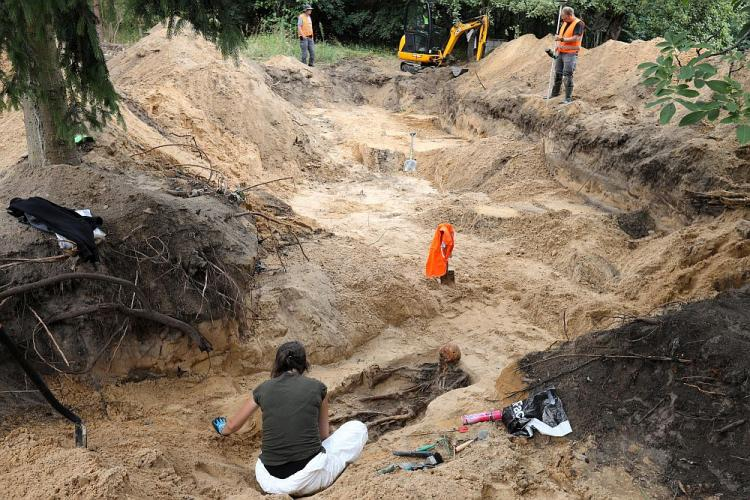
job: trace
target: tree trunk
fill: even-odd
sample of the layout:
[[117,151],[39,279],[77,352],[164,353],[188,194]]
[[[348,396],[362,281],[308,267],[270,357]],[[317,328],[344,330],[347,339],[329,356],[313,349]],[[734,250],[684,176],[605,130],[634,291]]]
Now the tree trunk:
[[625,14],[616,14],[611,20],[607,29],[606,36],[606,40],[618,40],[621,34],[626,18]]
[[34,57],[32,62],[35,66],[36,81],[30,82],[35,91],[24,100],[23,108],[28,150],[29,164],[39,167],[52,164],[79,164],[80,160],[72,137],[65,137],[64,119],[68,112],[65,86],[61,70],[58,65],[56,44],[52,29],[48,26],[45,37],[31,37],[29,48]]
[[100,4],[100,0],[93,0],[93,12],[95,16],[96,20],[96,30],[100,43],[104,42],[103,26],[102,21]]

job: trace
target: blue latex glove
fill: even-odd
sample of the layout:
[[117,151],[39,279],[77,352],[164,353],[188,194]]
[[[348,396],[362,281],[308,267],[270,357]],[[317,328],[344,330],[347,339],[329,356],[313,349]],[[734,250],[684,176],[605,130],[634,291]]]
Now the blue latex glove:
[[227,421],[226,417],[216,417],[212,422],[212,424],[217,433],[223,436],[224,436],[223,431],[227,425]]

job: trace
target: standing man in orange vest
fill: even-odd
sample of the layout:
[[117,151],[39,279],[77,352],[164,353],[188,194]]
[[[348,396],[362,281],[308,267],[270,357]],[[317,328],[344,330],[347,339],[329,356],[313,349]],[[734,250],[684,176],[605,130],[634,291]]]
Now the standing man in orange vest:
[[549,98],[553,98],[559,96],[563,82],[565,83],[565,98],[562,104],[569,104],[573,102],[572,97],[574,84],[573,79],[573,74],[576,68],[578,55],[582,46],[582,41],[585,29],[585,24],[574,15],[574,9],[566,6],[562,10],[562,22],[559,33],[555,38],[557,45],[557,57],[555,67],[555,79],[553,88]]
[[[298,16],[298,33],[300,41],[301,53],[301,60],[303,64],[307,64],[312,68],[314,65],[315,54],[314,41],[314,36],[313,25],[311,15],[313,9],[311,5],[308,4],[303,7],[303,13]],[[308,52],[309,54],[309,61],[308,58]]]

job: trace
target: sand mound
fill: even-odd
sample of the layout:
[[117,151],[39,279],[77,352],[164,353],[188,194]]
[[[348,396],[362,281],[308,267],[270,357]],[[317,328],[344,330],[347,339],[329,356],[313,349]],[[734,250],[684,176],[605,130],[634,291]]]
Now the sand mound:
[[750,313],[750,290],[725,293],[712,300],[691,304],[662,316],[637,320],[618,329],[587,335],[553,350],[528,356],[519,363],[534,387],[556,386],[565,399],[565,407],[579,438],[592,434],[598,442],[596,460],[604,463],[627,462],[646,478],[663,472],[673,490],[702,497],[719,494],[734,498],[746,498],[750,492],[749,470],[744,461],[750,440],[750,427],[746,420],[750,406],[746,397],[750,380]]
[[[192,135],[217,169],[235,181],[246,182],[278,174],[295,174],[320,160],[315,141],[306,127],[308,123],[304,115],[273,92],[263,69],[256,64],[242,60],[225,60],[213,45],[188,31],[168,39],[165,26],[156,26],[150,34],[109,61],[111,75],[117,89],[122,94],[129,140],[144,149],[171,142],[186,142],[177,139],[188,134]],[[159,153],[173,155],[178,162],[206,164],[194,155],[185,156],[171,148]],[[152,133],[140,135],[141,119]],[[113,138],[113,147],[118,147],[123,138]]]
[[[583,49],[579,57],[578,68],[575,74],[576,94],[587,101],[594,101],[615,106],[627,106],[630,98],[642,99],[646,96],[643,87],[639,85],[640,72],[636,67],[643,61],[655,59],[660,53],[656,45],[661,40],[655,39],[647,42],[627,43],[611,40],[591,50]],[[504,92],[515,93],[538,93],[542,95],[547,89],[552,61],[544,51],[555,45],[551,35],[540,40],[530,33],[503,45],[491,53],[477,68],[482,81]]]
[[131,492],[127,470],[124,466],[105,467],[95,454],[83,449],[64,448],[62,440],[40,439],[23,427],[19,427],[9,433],[0,443],[0,469],[3,473],[6,489],[4,495],[8,498],[64,498],[74,496],[81,498],[100,498],[113,499],[122,498]]
[[[160,169],[179,164],[199,166],[184,168],[196,174],[209,176],[209,165],[225,176],[230,185],[268,179],[272,176],[297,175],[306,170],[319,168],[325,161],[320,139],[315,138],[307,118],[298,109],[275,93],[270,85],[272,81],[259,64],[243,60],[225,60],[213,45],[187,30],[169,39],[165,27],[158,25],[151,30],[149,35],[114,56],[108,63],[112,80],[121,98],[120,106],[127,128],[111,122],[102,133],[94,133],[98,143],[97,151],[120,162],[129,162],[129,156],[164,144],[179,143],[185,146],[161,148],[136,159],[152,168]],[[27,151],[21,112],[0,114],[0,130],[4,138],[0,154],[3,167],[15,163]],[[193,137],[206,157],[193,148]]]

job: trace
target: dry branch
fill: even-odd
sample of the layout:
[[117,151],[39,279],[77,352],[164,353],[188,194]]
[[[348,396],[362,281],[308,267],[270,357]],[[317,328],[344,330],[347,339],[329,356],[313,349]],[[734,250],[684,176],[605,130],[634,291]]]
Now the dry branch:
[[48,263],[55,262],[68,259],[71,256],[67,254],[62,254],[60,255],[38,258],[0,258],[0,262],[6,262],[6,264],[0,265],[0,269],[3,269],[16,266],[21,264],[30,263]]
[[658,408],[668,399],[668,396],[665,396],[653,407],[637,422],[636,423],[637,425],[643,422],[644,421]]
[[504,396],[507,398],[514,397],[521,394],[528,392],[541,386],[553,380],[566,375],[573,373],[598,360],[598,358],[594,358],[579,365],[569,370],[565,371],[541,381],[538,382],[532,385],[526,386],[525,388],[509,393]]
[[152,310],[140,309],[132,309],[122,304],[116,303],[101,303],[72,310],[53,316],[47,320],[49,324],[78,317],[102,311],[115,311],[126,315],[159,323],[178,330],[184,333],[194,340],[198,345],[201,351],[206,352],[212,350],[211,343],[194,328],[186,323],[179,320]]
[[522,368],[528,368],[551,360],[563,358],[575,358],[579,357],[590,358],[613,359],[632,359],[665,362],[676,362],[686,364],[692,363],[692,360],[681,358],[675,358],[663,356],[624,355],[596,354],[561,354],[553,356],[534,362],[535,363],[524,364]]
[[683,384],[689,387],[697,389],[699,392],[710,395],[713,395],[725,397],[727,395],[726,394],[718,392],[705,390],[700,387],[696,385],[683,382]]
[[46,332],[52,343],[62,358],[66,365],[66,366],[70,367],[70,363],[51,332],[48,327],[38,314],[33,308],[29,307],[29,308],[40,324]]
[[715,431],[717,433],[723,433],[740,426],[744,424],[747,421],[744,419],[737,421],[729,424]]
[[144,293],[131,282],[121,278],[95,273],[67,273],[10,288],[0,292],[0,301],[6,298],[32,291],[37,289],[67,281],[74,280],[88,280],[101,281],[116,284],[132,290],[137,296],[145,308],[151,309],[150,305]]
[[238,190],[239,193],[244,193],[258,187],[285,180],[293,180],[294,178],[290,176],[286,177],[275,179],[260,183]]

